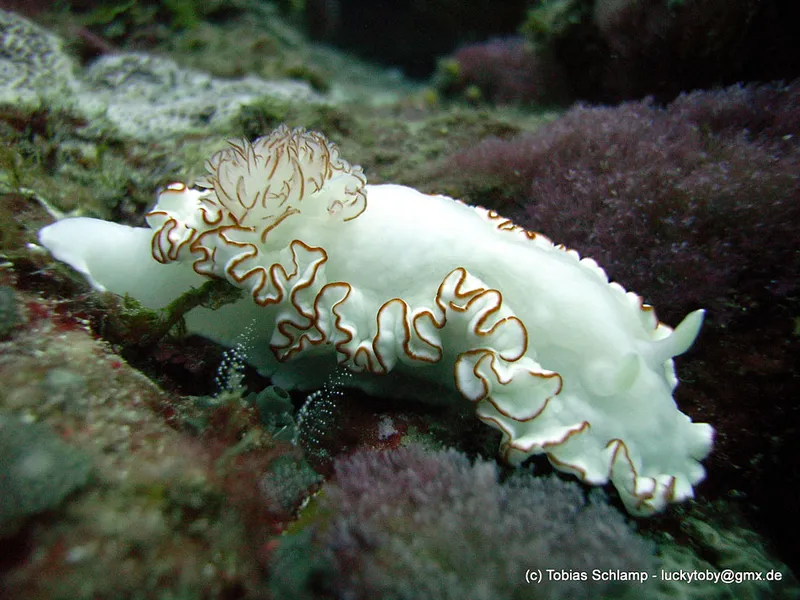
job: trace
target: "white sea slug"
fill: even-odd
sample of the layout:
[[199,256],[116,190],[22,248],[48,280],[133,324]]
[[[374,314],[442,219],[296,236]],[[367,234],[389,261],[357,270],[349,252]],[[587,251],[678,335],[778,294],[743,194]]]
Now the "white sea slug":
[[694,423],[678,409],[671,394],[677,383],[672,358],[690,348],[702,324],[703,310],[690,313],[674,331],[656,319],[654,311],[638,296],[609,281],[597,264],[489,211],[399,185],[367,185],[362,170],[341,159],[336,146],[317,133],[283,127],[254,142],[233,142],[206,162],[208,174],[192,188],[178,182],[164,189],[146,220],[150,228],[133,228],[91,218],[65,219],[43,229],[38,237],[54,256],[83,273],[97,289],[132,295],[149,307],[160,307],[209,277],[220,277],[250,292],[247,298],[214,311],[199,307],[188,314],[187,328],[228,345],[255,319],[252,363],[281,386],[317,386],[338,363],[359,374],[352,381],[370,391],[451,396],[454,389],[475,405],[476,417],[502,432],[501,455],[514,464],[534,454],[545,454],[556,468],[597,486],[612,481],[631,514],[650,514],[693,495],[693,486],[705,477],[700,461],[709,454],[714,430],[707,424]]

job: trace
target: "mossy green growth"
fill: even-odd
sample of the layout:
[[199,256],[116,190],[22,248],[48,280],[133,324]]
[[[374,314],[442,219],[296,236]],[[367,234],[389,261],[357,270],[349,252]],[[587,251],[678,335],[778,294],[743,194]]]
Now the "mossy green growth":
[[284,123],[292,110],[290,102],[271,97],[266,97],[258,102],[248,105],[241,110],[238,123],[242,133],[247,139],[253,139],[262,136],[276,128],[279,124]]
[[462,70],[459,61],[453,58],[441,58],[437,63],[436,71],[434,76],[434,80],[437,87],[446,91],[457,84],[460,80]]
[[151,3],[144,3],[133,0],[113,0],[99,3],[80,18],[85,26],[101,29],[104,35],[112,39],[123,38],[134,33],[138,27],[151,25],[155,22],[167,22],[172,30],[192,29],[202,22],[213,3],[209,3],[205,0],[161,0]]
[[84,24],[88,26],[93,25],[109,25],[127,12],[135,8],[136,4],[136,0],[128,0],[119,2],[101,2],[87,14],[83,18]]
[[4,143],[0,145],[0,189],[7,191],[17,191],[22,184],[23,174],[23,160],[18,151],[11,145]]
[[200,306],[214,310],[241,298],[243,292],[222,279],[213,279],[196,288],[191,288],[161,310],[147,309],[130,296],[124,296],[117,302],[118,297],[112,294],[106,295],[110,299],[108,312],[103,324],[102,335],[127,345],[143,347],[154,345],[174,329],[181,336],[185,331],[184,315],[192,309]]
[[171,23],[173,28],[178,29],[190,29],[195,27],[202,21],[202,3],[195,0],[160,0],[163,6],[171,15]]
[[161,326],[160,330],[163,336],[173,327],[183,322],[184,315],[194,308],[201,306],[212,310],[216,310],[223,306],[237,301],[242,297],[243,291],[222,279],[211,279],[199,287],[188,290],[164,308],[161,312]]
[[344,110],[330,106],[321,104],[292,103],[274,98],[266,97],[260,101],[243,108],[238,119],[238,128],[243,136],[249,139],[253,139],[267,134],[281,124],[285,124],[291,127],[303,127],[307,129],[321,131],[330,136],[342,135],[350,131],[353,119]]
[[483,95],[482,91],[480,87],[476,85],[470,85],[463,91],[464,99],[469,103],[476,104],[482,101]]
[[81,131],[87,123],[69,112],[54,110],[26,111],[18,108],[0,107],[0,188],[0,192],[17,192],[38,197],[46,201],[48,205],[73,216],[81,215],[109,219],[115,213],[133,212],[131,205],[144,205],[152,202],[152,190],[164,182],[166,157],[172,158],[173,153],[157,148],[136,146],[104,135],[90,140]]
[[330,82],[328,76],[321,71],[312,67],[305,63],[298,63],[286,67],[284,71],[285,76],[289,78],[308,82],[312,88],[321,93],[327,93],[330,89]]
[[299,17],[304,17],[306,8],[306,0],[277,0],[276,5],[284,12],[291,15]]
[[308,499],[298,513],[295,520],[290,523],[285,531],[285,535],[289,536],[293,535],[297,535],[308,529],[326,525],[333,515],[333,512],[325,501],[326,489],[324,485],[319,490],[309,496]]
[[104,37],[111,40],[120,40],[130,35],[138,29],[154,22],[158,9],[158,5],[148,5],[131,0],[124,0],[120,1],[109,1],[100,3],[88,12],[80,16],[80,22],[85,26],[98,31]]
[[582,23],[591,16],[592,3],[585,0],[542,0],[529,10],[525,20],[520,28],[520,32],[524,35],[539,49],[550,48],[555,40],[563,38],[570,29]]
[[12,287],[4,285],[0,285],[0,340],[8,336],[15,327],[21,322],[14,291]]

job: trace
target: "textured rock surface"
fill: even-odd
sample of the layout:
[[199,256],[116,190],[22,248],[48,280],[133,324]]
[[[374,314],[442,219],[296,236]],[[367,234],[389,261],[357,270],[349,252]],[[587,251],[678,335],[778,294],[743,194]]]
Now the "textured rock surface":
[[86,484],[90,471],[90,462],[85,454],[62,442],[49,427],[35,423],[28,423],[10,416],[0,414],[0,504],[0,535],[7,533],[28,516],[51,509],[59,505],[65,497]]
[[101,102],[106,108],[104,116],[122,136],[143,140],[156,140],[167,136],[225,130],[238,116],[242,108],[266,97],[295,102],[321,101],[321,97],[312,91],[308,83],[293,81],[268,81],[252,76],[231,80],[215,78],[201,71],[182,68],[171,59],[133,53],[124,53],[100,58],[85,71],[85,86],[81,93],[82,97]]
[[10,12],[0,11],[0,103],[33,110],[45,107],[75,113],[89,123],[84,133],[91,135],[109,131],[124,138],[143,141],[156,141],[164,137],[204,133],[225,132],[239,115],[242,108],[265,98],[296,102],[320,102],[324,99],[305,82],[288,80],[270,81],[253,76],[236,79],[216,78],[201,71],[183,68],[169,58],[137,53],[120,53],[99,58],[85,70],[79,70],[72,58],[66,53],[61,39],[22,17]]
[[36,109],[45,104],[65,95],[69,97],[76,91],[78,85],[75,75],[76,65],[64,51],[62,40],[26,19],[14,13],[0,10],[0,103],[16,104],[20,108]]

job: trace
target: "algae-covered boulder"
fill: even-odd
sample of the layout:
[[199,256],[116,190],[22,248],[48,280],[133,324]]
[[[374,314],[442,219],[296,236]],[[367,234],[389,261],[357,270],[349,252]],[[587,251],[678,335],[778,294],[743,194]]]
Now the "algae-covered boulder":
[[90,460],[85,454],[65,443],[47,426],[35,423],[27,423],[15,417],[0,414],[0,536],[12,534],[25,519],[35,514],[55,508],[71,493],[87,483],[91,469]]

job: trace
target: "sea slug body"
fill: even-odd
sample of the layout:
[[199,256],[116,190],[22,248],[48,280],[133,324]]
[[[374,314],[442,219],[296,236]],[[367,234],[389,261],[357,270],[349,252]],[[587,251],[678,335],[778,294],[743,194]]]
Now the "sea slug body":
[[597,263],[482,208],[397,185],[367,185],[361,169],[342,160],[337,147],[318,133],[282,127],[255,142],[235,141],[207,161],[207,175],[192,188],[178,182],[165,188],[147,218],[148,228],[134,228],[92,219],[65,219],[41,230],[39,241],[55,255],[86,275],[96,288],[128,294],[155,308],[211,277],[224,278],[248,292],[248,298],[216,311],[196,308],[186,318],[189,329],[229,345],[248,323],[255,321],[253,364],[283,386],[316,386],[337,363],[360,375],[353,380],[368,390],[412,393],[425,388],[454,390],[474,404],[477,417],[502,432],[501,456],[515,464],[534,454],[545,454],[554,466],[596,486],[612,481],[630,513],[647,515],[693,495],[693,486],[705,477],[701,461],[710,451],[714,431],[709,425],[694,423],[678,409],[671,394],[677,383],[672,358],[690,348],[702,324],[703,310],[692,312],[674,330],[658,321],[651,306],[609,279]]

